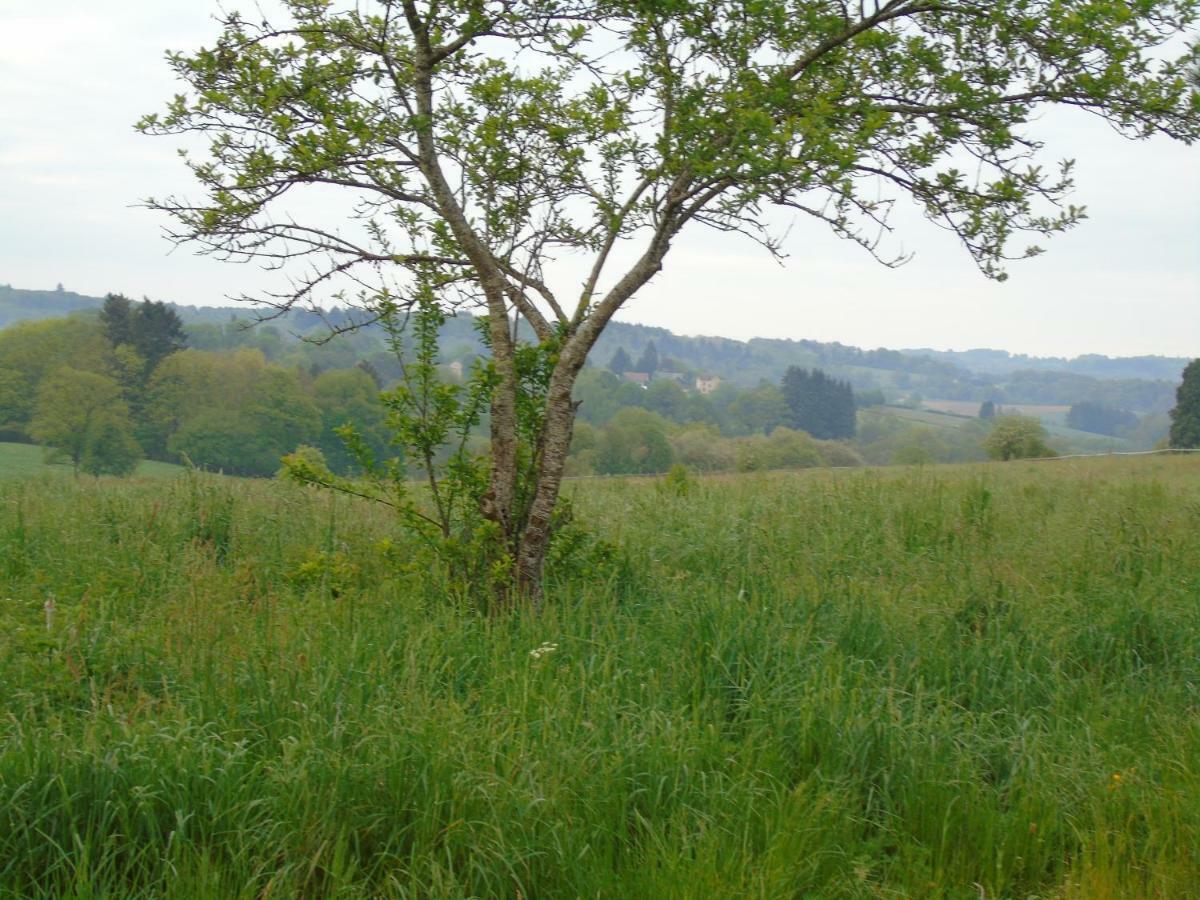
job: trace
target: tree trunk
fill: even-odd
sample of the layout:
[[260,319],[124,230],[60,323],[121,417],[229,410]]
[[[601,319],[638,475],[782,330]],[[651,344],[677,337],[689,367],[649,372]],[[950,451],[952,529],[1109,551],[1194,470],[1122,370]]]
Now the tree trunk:
[[485,517],[497,523],[510,550],[515,548],[517,526],[513,518],[518,473],[516,404],[517,384],[513,344],[508,329],[508,321],[504,304],[491,304],[489,327],[493,362],[498,380],[491,397],[490,408],[491,469],[489,489],[484,498],[482,512]]
[[572,398],[573,387],[587,353],[583,352],[561,357],[551,378],[545,409],[540,458],[538,464],[533,498],[520,541],[516,562],[515,586],[520,596],[527,598],[536,607],[540,607],[542,599],[543,569],[552,533],[552,521],[560,491],[573,433],[576,406]]

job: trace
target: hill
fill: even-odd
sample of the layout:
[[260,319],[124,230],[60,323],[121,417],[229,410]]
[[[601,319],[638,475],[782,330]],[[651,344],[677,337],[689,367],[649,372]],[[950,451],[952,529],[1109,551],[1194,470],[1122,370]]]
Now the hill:
[[96,309],[103,302],[101,299],[78,294],[60,289],[51,291],[17,289],[5,284],[0,284],[0,328],[19,321],[43,319],[64,316],[76,311]]
[[[620,348],[636,359],[653,342],[665,369],[692,375],[713,375],[739,387],[752,387],[764,380],[777,383],[789,365],[820,369],[851,383],[857,392],[880,390],[888,401],[920,399],[977,403],[989,399],[1008,404],[1068,405],[1087,401],[1145,414],[1166,412],[1174,403],[1174,391],[1187,360],[1180,358],[1082,356],[1074,359],[1029,357],[998,350],[953,351],[870,349],[806,340],[759,338],[743,341],[711,336],[682,336],[663,328],[612,321],[592,352],[590,365],[606,366]],[[97,308],[103,300],[63,291],[30,291],[0,286],[0,326],[23,319],[59,316]],[[199,307],[170,304],[188,326],[195,347],[214,348],[238,343],[228,330],[251,324],[255,310],[247,307]],[[255,343],[271,357],[272,346],[294,345],[301,337],[318,335],[353,321],[354,313],[333,309],[324,314],[295,310],[260,328],[270,339]],[[445,324],[442,347],[447,362],[484,352],[470,315],[463,315]]]

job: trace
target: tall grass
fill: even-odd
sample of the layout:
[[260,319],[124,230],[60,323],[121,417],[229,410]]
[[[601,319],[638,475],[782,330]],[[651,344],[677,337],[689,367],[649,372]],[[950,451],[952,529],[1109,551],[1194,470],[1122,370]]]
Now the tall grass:
[[0,486],[0,895],[44,897],[1191,897],[1200,882],[1200,467],[1195,459],[1073,462],[714,479],[666,490],[653,480],[576,485],[578,516],[616,549],[582,544],[586,565],[559,568],[544,615],[488,618],[446,585],[378,510],[283,485],[194,477],[160,483],[43,479]]

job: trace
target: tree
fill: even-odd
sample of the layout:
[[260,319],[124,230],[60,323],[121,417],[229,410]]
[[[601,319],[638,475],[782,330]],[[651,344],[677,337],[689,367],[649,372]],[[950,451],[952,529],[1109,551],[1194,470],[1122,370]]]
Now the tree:
[[609,370],[618,375],[622,375],[626,372],[634,370],[633,364],[627,352],[623,347],[619,347],[613,356],[608,365]]
[[[515,593],[537,597],[575,416],[571,388],[607,322],[661,270],[678,235],[691,225],[747,234],[778,253],[764,210],[772,204],[813,217],[892,265],[898,262],[876,240],[894,200],[907,197],[960,239],[986,276],[1002,279],[1004,261],[1039,251],[1012,245],[1026,234],[1049,236],[1077,224],[1083,211],[1069,204],[1070,163],[1051,170],[1034,163],[1041,147],[1028,130],[1044,105],[1063,104],[1096,113],[1133,138],[1159,133],[1190,142],[1200,135],[1196,93],[1188,79],[1198,51],[1164,62],[1159,48],[1195,22],[1200,0],[1143,0],[1136,4],[1087,0],[879,0],[855,5],[827,0],[763,0],[748,14],[742,1],[551,0],[365,0],[359,3],[280,0],[281,20],[222,14],[220,35],[211,48],[169,56],[184,89],[163,114],[144,118],[144,132],[205,136],[207,151],[187,161],[205,196],[149,201],[174,219],[173,238],[232,260],[296,266],[286,288],[265,298],[280,310],[322,302],[321,292],[345,297],[375,316],[407,306],[424,290],[448,307],[477,303],[485,310],[494,375],[490,398],[490,486],[483,501],[511,556]],[[532,431],[518,427],[518,406],[533,402],[517,373],[515,319],[548,362],[547,390],[536,393],[541,425]],[[343,190],[359,218],[333,225],[323,207],[294,202],[307,191]],[[565,253],[576,253],[585,273],[579,291],[557,288],[546,262]],[[523,458],[537,460],[522,484]]]
[[723,396],[733,396],[725,412],[730,434],[768,434],[787,420],[789,415],[789,410],[780,388],[776,385],[763,382],[752,390],[736,393],[730,388],[722,388],[717,392]]
[[122,295],[109,293],[105,298],[99,316],[102,329],[107,340],[114,347],[133,343],[134,323],[134,310],[132,302]]
[[996,406],[994,401],[989,399],[982,402],[979,410],[978,417],[982,419],[990,420],[995,418],[997,414]]
[[1098,403],[1085,401],[1071,405],[1066,421],[1069,428],[1112,436],[1124,435],[1137,427],[1139,420],[1137,415],[1128,411]]
[[94,322],[77,318],[60,318],[16,323],[0,331],[0,427],[15,432],[26,432],[34,411],[38,387],[49,374],[64,366],[105,375],[111,370],[111,354],[99,329]]
[[184,348],[186,344],[186,335],[181,318],[162,301],[151,301],[147,299],[138,308],[134,317],[131,339],[132,346],[145,361],[148,372],[152,371],[165,357]]
[[133,469],[142,453],[133,437],[128,409],[121,398],[121,386],[114,380],[100,374],[62,367],[44,378],[39,386],[29,432],[34,439],[51,450],[52,455],[69,460],[77,473],[81,470],[89,474],[125,474]]
[[278,471],[280,458],[302,444],[312,444],[321,432],[321,412],[302,387],[296,373],[267,363],[259,350],[242,350],[224,354],[187,350],[168,357],[155,371],[146,394],[147,442],[163,457],[176,459],[183,453],[196,465],[241,475],[272,476]]
[[1200,359],[1196,359],[1187,365],[1183,372],[1182,381],[1177,390],[1175,407],[1171,411],[1170,446],[1176,448],[1200,448]]
[[125,476],[133,473],[143,457],[142,449],[130,429],[129,421],[110,414],[100,416],[89,430],[79,463],[79,470],[90,475],[108,475]]
[[809,370],[793,366],[787,369],[782,380],[782,391],[789,410],[789,425],[820,439],[836,439],[853,437],[856,427],[856,407],[852,387],[848,382],[832,379],[819,369]]
[[658,369],[660,364],[658,351],[653,341],[649,341],[640,356],[636,365],[636,371],[643,372],[652,376]]
[[667,471],[674,461],[674,452],[668,439],[664,420],[655,413],[635,408],[626,408],[617,413],[603,431],[597,443],[595,461],[596,470],[602,474],[655,474]]
[[984,447],[990,458],[1005,461],[1015,459],[1039,458],[1052,457],[1056,455],[1046,442],[1047,437],[1045,429],[1041,422],[1036,418],[1017,415],[1003,415],[995,418],[992,428],[984,442]]
[[316,445],[331,470],[339,475],[357,470],[356,461],[335,431],[345,425],[354,425],[364,443],[376,459],[382,459],[389,455],[388,436],[385,426],[385,409],[379,400],[379,389],[368,373],[359,368],[324,371],[313,380],[312,394],[321,416],[321,435]]

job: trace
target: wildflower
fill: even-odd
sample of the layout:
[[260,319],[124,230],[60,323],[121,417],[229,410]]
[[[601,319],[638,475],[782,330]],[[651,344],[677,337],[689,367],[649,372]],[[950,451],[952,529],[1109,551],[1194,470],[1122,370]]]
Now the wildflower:
[[538,647],[530,651],[530,657],[536,661],[557,651],[558,647],[557,643],[545,642]]

